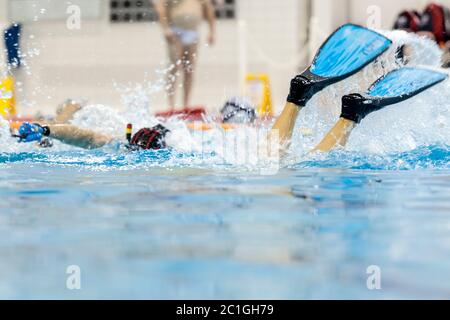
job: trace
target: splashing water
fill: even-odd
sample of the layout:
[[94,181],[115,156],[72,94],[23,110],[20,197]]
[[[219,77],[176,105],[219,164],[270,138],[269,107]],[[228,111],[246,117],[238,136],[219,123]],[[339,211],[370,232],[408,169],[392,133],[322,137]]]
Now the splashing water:
[[7,121],[0,117],[0,144],[1,142],[2,146],[7,147],[14,142],[11,137],[10,139],[9,123]]
[[[317,94],[299,116],[287,165],[298,167],[317,167],[315,166],[378,169],[410,169],[425,168],[448,169],[450,138],[449,122],[450,118],[449,101],[450,81],[446,81],[418,96],[370,115],[353,133],[345,151],[335,151],[329,155],[309,156],[307,154],[329,130],[339,116],[342,96],[354,92],[363,92],[380,77],[402,65],[395,57],[399,46],[408,45],[411,53],[408,57],[408,66],[424,66],[436,68],[440,65],[441,50],[430,40],[400,31],[384,32],[395,44],[376,61],[357,74]],[[124,153],[122,149],[105,148],[101,150],[87,152],[56,142],[53,150],[42,150],[33,145],[17,144],[9,135],[8,122],[0,121],[0,139],[4,147],[0,163],[17,162],[43,162],[55,164],[74,164],[98,168],[109,167],[122,168],[140,166],[186,166],[213,167],[219,165],[239,167],[242,162],[223,157],[224,132],[220,130],[213,130],[209,132],[191,132],[184,121],[173,118],[163,122],[171,131],[167,141],[173,149],[167,152],[145,152],[132,155]],[[151,95],[164,89],[164,82],[146,85],[115,86],[122,94],[122,103],[125,108],[121,111],[102,105],[88,105],[75,114],[72,124],[123,139],[126,123],[133,123],[135,129],[154,126],[161,121],[151,115]],[[238,153],[245,154],[250,145],[259,143],[256,141],[244,141],[235,146]],[[236,136],[249,134],[244,128],[234,131]],[[270,126],[266,126],[260,130],[268,130]]]
[[[375,156],[380,157],[386,157],[386,167],[393,168],[398,168],[397,163],[391,161],[405,152],[411,152],[411,155],[416,155],[418,150],[424,151],[425,158],[430,150],[443,146],[443,153],[447,152],[450,141],[450,130],[448,124],[450,117],[450,84],[448,80],[417,96],[398,104],[386,108],[370,115],[355,129],[346,148],[345,157],[348,161],[351,154],[355,155],[355,168],[362,155],[366,155],[369,160]],[[412,53],[408,60],[408,66],[424,66],[434,68],[438,68],[441,63],[441,57],[442,53],[435,43],[431,40],[401,31],[395,31],[384,33],[393,40],[393,45],[383,56],[360,72],[335,86],[330,87],[315,96],[299,117],[293,140],[292,152],[296,162],[302,161],[301,157],[315,146],[331,128],[340,114],[341,108],[341,96],[357,92],[365,92],[379,77],[401,66],[401,62],[395,60],[395,54],[398,49],[406,44],[411,47]],[[339,152],[329,156],[330,163],[340,166],[337,154],[343,155]],[[305,128],[314,134],[304,136]],[[382,165],[377,167],[382,170]]]

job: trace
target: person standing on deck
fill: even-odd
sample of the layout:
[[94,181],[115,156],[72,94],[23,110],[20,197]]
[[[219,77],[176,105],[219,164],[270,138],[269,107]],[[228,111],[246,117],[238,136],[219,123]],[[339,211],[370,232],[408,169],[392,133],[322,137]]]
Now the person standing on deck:
[[215,41],[215,12],[214,7],[210,0],[153,0],[154,6],[159,18],[168,46],[168,50],[171,66],[168,74],[167,85],[168,104],[171,110],[175,110],[175,100],[177,79],[180,71],[182,71],[184,76],[183,83],[184,94],[183,107],[189,106],[193,82],[193,74],[197,56],[198,46],[200,38],[199,27],[204,18],[208,22],[209,28],[208,44],[213,45]]

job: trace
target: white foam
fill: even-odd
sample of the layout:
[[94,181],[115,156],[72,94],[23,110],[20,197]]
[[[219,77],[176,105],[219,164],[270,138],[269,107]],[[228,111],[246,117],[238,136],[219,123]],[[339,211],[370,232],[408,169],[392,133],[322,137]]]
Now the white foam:
[[2,151],[5,147],[7,148],[12,143],[11,138],[9,126],[9,123],[1,117],[0,118],[0,142],[2,146]]
[[177,150],[186,152],[193,151],[201,151],[201,145],[197,143],[187,127],[185,122],[174,118],[163,121],[150,115],[149,109],[146,105],[145,108],[137,108],[136,105],[126,105],[125,111],[120,112],[113,108],[103,105],[88,105],[74,115],[74,119],[70,123],[80,127],[93,130],[105,134],[115,137],[120,140],[125,138],[125,128],[128,123],[132,123],[135,131],[145,127],[152,127],[162,122],[171,132],[167,138],[168,144]]
[[106,134],[114,136],[117,136],[124,131],[127,123],[125,118],[115,109],[104,105],[88,105],[76,113],[71,123],[80,127],[89,129]]

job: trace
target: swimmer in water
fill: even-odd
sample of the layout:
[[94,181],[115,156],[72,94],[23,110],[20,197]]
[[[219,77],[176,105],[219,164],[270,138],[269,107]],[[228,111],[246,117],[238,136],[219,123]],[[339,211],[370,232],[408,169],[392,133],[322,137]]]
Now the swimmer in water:
[[[366,92],[342,96],[342,113],[336,124],[313,151],[327,152],[339,146],[345,147],[352,131],[358,124],[370,114],[391,105],[407,100],[440,83],[448,78],[448,74],[428,69],[418,68],[400,68],[389,73],[377,80]],[[91,130],[78,127],[67,123],[59,124],[55,123],[46,125],[24,123],[19,130],[19,137],[21,142],[31,142],[36,141],[41,142],[43,138],[49,137],[71,145],[88,149],[96,149],[120,140],[120,138],[95,132]],[[281,149],[288,146],[293,132],[297,116],[300,110],[305,90],[305,82],[303,76],[297,76],[291,82],[291,87],[286,108],[278,119],[271,134],[277,135],[277,141],[281,141]],[[166,136],[171,132],[161,124],[151,128],[144,128],[140,130],[133,136],[128,132],[128,148],[133,151],[144,150],[158,150],[167,148]],[[244,102],[236,99],[232,99],[226,103],[222,111],[223,121],[242,120],[247,124],[255,120],[255,114],[252,108]],[[66,112],[66,118],[71,113]]]
[[[121,141],[120,137],[107,135],[96,132],[92,130],[82,128],[69,124],[53,124],[43,125],[36,123],[25,123],[20,127],[18,136],[21,142],[40,142],[45,138],[50,138],[61,141],[66,144],[86,149],[96,149]],[[166,135],[171,131],[161,125],[150,128],[142,128],[132,137],[127,145],[131,151],[144,150],[158,150],[167,148],[166,141]]]
[[134,135],[131,135],[131,127],[127,133],[127,142],[119,136],[114,136],[100,133],[96,131],[79,127],[70,123],[76,113],[82,109],[82,104],[69,100],[57,109],[56,116],[51,120],[40,119],[37,123],[23,123],[14,137],[17,137],[21,143],[37,142],[46,147],[53,145],[48,143],[48,138],[60,141],[66,144],[86,149],[96,149],[108,145],[120,143],[132,150],[148,150],[150,149],[157,150],[166,148],[166,136],[171,132],[161,124],[150,128],[143,128]]
[[[357,25],[347,24],[338,29],[327,41],[318,52],[312,66],[303,73],[295,77],[291,82],[290,90],[284,110],[278,118],[269,137],[271,141],[280,140],[280,151],[285,152],[290,144],[299,112],[306,107],[308,101],[316,94],[328,86],[347,78],[361,70],[374,61],[390,47],[393,42],[380,34]],[[342,113],[337,123],[313,151],[327,152],[337,147],[345,147],[352,131],[366,116],[387,106],[401,102],[418,94],[447,79],[448,74],[427,69],[419,68],[405,68],[401,67],[384,75],[368,88],[360,88],[359,93],[342,96]],[[45,137],[50,137],[68,144],[88,149],[99,148],[117,141],[118,137],[103,134],[64,123],[36,124],[24,123],[19,130],[19,137],[21,142],[41,141]],[[161,149],[166,148],[166,135],[171,132],[161,125],[151,128],[145,128],[138,131],[133,137],[129,136],[129,145],[131,150],[150,149]],[[236,105],[236,100],[228,102],[222,112],[222,121],[229,121],[228,111],[232,117],[248,119],[253,119],[253,113],[246,105]],[[342,55],[341,59],[336,59],[336,51]],[[312,73],[316,71],[319,75]]]
[[[118,142],[122,140],[120,136],[111,136],[70,124],[70,122],[78,111],[82,109],[82,104],[69,100],[58,109],[54,120],[43,120],[36,123],[22,123],[17,136],[20,142],[41,142],[48,138],[58,140],[66,144],[87,149],[97,149]],[[170,131],[160,124],[151,128],[144,128],[138,131],[135,135],[131,136],[131,128],[129,128],[127,145],[129,149],[133,151],[140,150],[158,150],[167,148],[166,138]],[[254,123],[256,119],[256,111],[254,107],[244,99],[234,98],[227,101],[221,111],[221,119],[223,123],[246,124]]]

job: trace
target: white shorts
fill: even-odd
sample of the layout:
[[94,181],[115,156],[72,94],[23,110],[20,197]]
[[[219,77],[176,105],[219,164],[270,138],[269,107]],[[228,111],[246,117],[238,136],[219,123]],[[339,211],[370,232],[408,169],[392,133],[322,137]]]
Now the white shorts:
[[180,28],[176,27],[172,27],[172,30],[178,38],[183,46],[187,46],[192,45],[198,43],[200,36],[198,31],[191,30],[187,30]]

